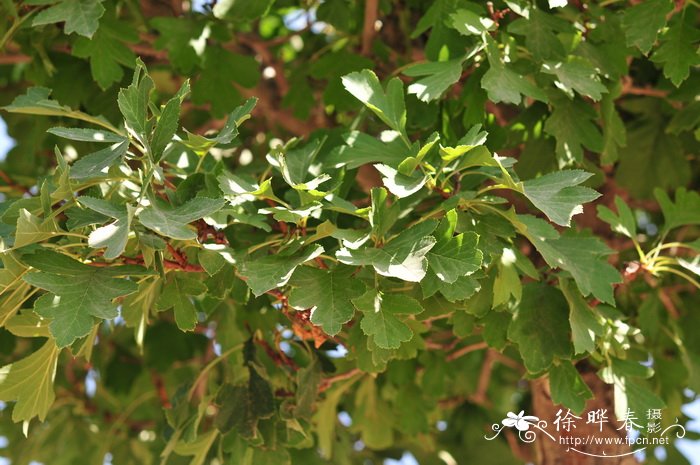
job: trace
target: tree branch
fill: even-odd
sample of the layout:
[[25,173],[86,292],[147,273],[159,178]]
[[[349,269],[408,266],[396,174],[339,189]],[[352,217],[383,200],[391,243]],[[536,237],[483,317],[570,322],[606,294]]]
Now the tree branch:
[[323,392],[331,387],[333,384],[343,380],[349,379],[359,374],[363,373],[360,369],[355,368],[349,371],[332,377],[326,378],[322,380],[319,386],[319,392]]
[[482,341],[482,342],[475,343],[461,348],[450,354],[446,357],[446,361],[452,361],[463,356],[467,354],[479,350],[486,349],[488,348],[488,344]]
[[635,95],[655,97],[661,98],[665,98],[668,96],[668,92],[663,90],[651,88],[652,87],[639,87],[635,86],[633,80],[628,76],[624,76],[622,79],[622,87],[620,96],[629,95]]
[[376,32],[375,28],[375,24],[378,18],[378,0],[366,0],[365,5],[364,23],[363,27],[362,38],[361,53],[364,55],[369,55],[371,51],[372,42]]

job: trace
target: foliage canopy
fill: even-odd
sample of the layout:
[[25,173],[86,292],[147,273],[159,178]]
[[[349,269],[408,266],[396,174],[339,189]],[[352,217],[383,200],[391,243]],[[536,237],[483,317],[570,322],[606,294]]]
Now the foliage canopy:
[[[549,376],[552,401],[579,414],[595,394],[583,380],[591,371],[615,393],[613,408],[620,419],[628,407],[666,410],[665,422],[685,418],[681,409],[700,389],[699,293],[700,197],[697,191],[700,135],[698,4],[693,1],[555,1],[223,0],[209,3],[81,0],[2,0],[0,72],[2,115],[16,143],[0,166],[0,351],[6,364],[0,371],[1,428],[12,463],[102,463],[107,453],[114,464],[324,464],[379,463],[409,451],[423,464],[442,464],[443,453],[478,464],[515,463],[529,457],[504,441],[484,442],[484,426],[530,406],[528,380]],[[685,463],[672,444],[666,449],[668,463]]]

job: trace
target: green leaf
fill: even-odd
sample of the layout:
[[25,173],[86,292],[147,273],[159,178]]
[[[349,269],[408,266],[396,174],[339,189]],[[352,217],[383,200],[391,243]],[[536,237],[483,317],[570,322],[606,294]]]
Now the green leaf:
[[397,204],[387,205],[388,193],[385,188],[371,188],[370,195],[371,203],[368,217],[372,230],[372,236],[378,239],[382,239],[391,228],[398,218],[398,213]]
[[618,213],[616,214],[606,206],[602,205],[597,205],[598,216],[599,218],[609,224],[612,230],[627,237],[636,239],[637,229],[637,223],[634,214],[624,200],[617,195],[615,198],[615,203]]
[[552,367],[549,373],[549,378],[552,401],[556,404],[561,404],[576,414],[581,414],[585,408],[586,400],[594,398],[593,394],[571,362],[563,361]]
[[666,129],[670,133],[675,134],[679,134],[684,131],[691,131],[700,124],[700,102],[696,101],[695,102],[691,102],[680,110],[674,112],[674,114]]
[[108,259],[113,259],[118,257],[124,252],[128,239],[131,223],[132,216],[131,209],[124,205],[118,205],[112,204],[104,200],[85,196],[82,196],[77,199],[81,204],[92,210],[115,220],[114,222],[96,229],[88,236],[88,246],[95,248],[107,247],[103,256]]
[[9,332],[16,336],[27,338],[43,337],[48,338],[51,336],[48,328],[48,321],[42,318],[32,311],[25,310],[23,313],[17,314],[7,320],[5,327]]
[[24,302],[23,295],[17,288],[26,287],[25,283],[21,282],[22,275],[26,272],[27,268],[24,264],[19,261],[17,255],[12,252],[6,252],[0,256],[3,265],[0,269],[0,295],[2,298],[0,301],[0,318],[4,319],[11,318],[15,315]]
[[189,273],[183,272],[172,272],[168,274],[168,279],[157,302],[157,307],[160,312],[173,307],[176,324],[183,331],[192,331],[196,327],[197,321],[197,311],[190,297],[201,295],[208,291],[205,284],[193,278],[189,277]]
[[700,38],[700,32],[695,26],[694,16],[698,14],[690,5],[677,23],[670,26],[663,36],[661,45],[652,55],[651,60],[663,66],[664,75],[677,87],[690,75],[690,69],[700,64],[700,54],[697,43]]
[[528,18],[518,18],[507,26],[509,32],[523,36],[525,40],[525,45],[530,53],[538,60],[550,60],[561,59],[565,57],[566,53],[561,41],[557,36],[557,32],[562,32],[569,28],[569,24],[565,21],[561,21],[558,17],[545,13],[539,9],[531,7]]
[[601,83],[596,70],[593,66],[587,59],[581,57],[571,56],[566,61],[554,62],[548,62],[543,65],[542,70],[546,73],[556,75],[555,85],[572,98],[574,97],[574,91],[589,97],[595,101],[601,100],[602,94],[608,92],[607,88]]
[[383,294],[374,290],[370,290],[360,297],[353,299],[353,303],[364,315],[361,322],[361,327],[366,336],[372,336],[378,347],[385,349],[398,349],[402,342],[408,342],[413,336],[413,331],[396,315],[409,314],[417,314],[423,311],[422,306],[414,299],[405,295],[388,293]]
[[[503,311],[492,311],[478,321],[483,327],[483,340],[492,348],[501,351],[506,347],[508,340],[508,331],[512,321],[512,317],[510,313]],[[488,299],[490,302],[490,295]]]
[[386,132],[380,140],[358,131],[352,131],[344,136],[345,145],[336,148],[332,150],[330,155],[324,160],[324,165],[335,168],[339,168],[345,166],[349,169],[353,169],[365,164],[380,162],[389,166],[397,166],[403,161],[406,156],[406,145],[401,139],[397,131],[390,134],[396,137],[390,137],[387,142]]
[[328,272],[319,269],[308,267],[303,267],[294,273],[290,284],[293,288],[288,303],[293,307],[300,310],[312,308],[311,321],[315,324],[321,326],[328,335],[335,335],[342,329],[342,325],[351,320],[354,314],[354,309],[351,300],[359,296],[366,290],[362,282],[351,278],[352,269],[335,270]]
[[102,224],[110,219],[106,216],[91,210],[75,207],[71,207],[65,212],[68,219],[66,223],[68,229],[72,230],[95,224]]
[[219,133],[214,137],[206,137],[186,131],[188,138],[181,141],[182,144],[191,149],[200,156],[204,156],[212,148],[220,144],[227,144],[233,141],[238,135],[238,128],[242,123],[248,119],[258,100],[259,99],[253,97],[248,99],[241,105],[235,108],[227,117],[226,123]]
[[439,291],[449,302],[455,302],[464,300],[469,298],[481,289],[481,284],[477,280],[470,276],[462,276],[458,278],[452,283],[448,283],[442,280],[432,272],[428,272],[425,277],[421,282],[421,287],[424,298],[427,298]]
[[365,69],[359,72],[353,72],[342,77],[342,82],[346,90],[366,106],[391,128],[400,133],[406,141],[407,139],[405,131],[406,119],[406,111],[404,101],[404,94],[402,81],[396,77],[389,81],[385,93],[376,75],[373,71]]
[[350,380],[342,381],[335,387],[327,393],[326,397],[320,402],[313,421],[318,424],[318,442],[319,454],[325,458],[331,458],[333,453],[333,447],[336,442],[336,425],[338,421],[338,405],[341,400],[343,395],[352,385],[356,380],[356,376],[352,376]]
[[449,283],[454,283],[459,277],[466,276],[478,270],[482,266],[483,254],[477,247],[479,238],[477,234],[470,232],[462,233],[455,236],[454,232],[457,221],[457,211],[450,210],[441,222],[436,232],[437,242],[428,254],[428,261],[431,268],[440,280]]
[[268,178],[259,185],[253,181],[250,181],[228,172],[225,172],[217,177],[220,188],[226,197],[232,205],[238,205],[258,199],[269,199],[279,203],[284,203],[272,192],[271,179]]
[[483,33],[486,33],[496,28],[496,25],[492,19],[486,17],[482,17],[470,10],[460,9],[453,13],[449,17],[449,22],[453,28],[461,34],[466,36],[473,35],[479,36]]
[[191,456],[193,457],[189,464],[190,465],[202,465],[204,464],[209,451],[218,435],[217,430],[212,430],[210,431],[199,435],[196,439],[191,442],[186,442],[182,441],[178,442],[174,449],[174,452],[182,456]]
[[142,144],[146,145],[146,135],[150,130],[148,118],[148,105],[150,101],[150,96],[154,86],[153,80],[150,78],[142,61],[138,59],[136,65],[131,84],[126,88],[120,89],[117,101],[120,111],[124,117],[126,124],[135,134],[137,138]]
[[310,173],[309,171],[323,144],[322,140],[316,140],[298,148],[269,156],[268,161],[274,166],[279,169],[285,182],[295,189],[300,190],[313,190],[317,189],[319,185],[329,180],[330,176],[326,174],[321,174],[310,180],[308,180]]
[[[615,178],[618,184],[634,198],[646,198],[651,197],[654,188],[673,189],[686,185],[690,179],[691,166],[685,155],[685,151],[681,142],[678,137],[667,133],[664,129],[666,118],[658,113],[639,119],[628,127],[628,142],[626,147],[619,150],[620,162],[615,172]],[[659,107],[651,107],[649,111],[659,112]]]
[[378,392],[376,380],[372,377],[367,375],[362,381],[356,392],[355,403],[355,408],[356,416],[365,420],[358,425],[361,440],[371,449],[385,449],[390,447],[394,442],[394,431],[392,427],[392,413],[387,403]]
[[88,335],[95,322],[95,318],[110,319],[118,315],[117,309],[112,300],[137,291],[137,285],[132,281],[115,277],[121,273],[128,274],[131,267],[114,266],[109,268],[103,268],[86,265],[59,253],[44,251],[40,251],[34,254],[24,256],[22,260],[39,271],[26,274],[23,278],[28,284],[49,291],[35,302],[34,309],[39,315],[52,319],[49,328],[59,348],[72,344],[75,339]]
[[140,350],[143,350],[144,337],[151,314],[152,310],[156,308],[156,302],[160,295],[162,285],[162,281],[159,279],[143,280],[139,283],[138,291],[127,296],[121,302],[122,307],[121,311],[121,315],[125,322],[126,326],[135,328],[135,341]]
[[498,273],[493,284],[493,295],[492,308],[509,303],[511,294],[517,302],[522,298],[522,284],[515,265],[515,255],[512,250],[505,248],[503,252],[497,266]]
[[35,15],[31,25],[35,26],[65,22],[63,29],[65,34],[70,34],[74,32],[88,38],[92,38],[98,28],[99,20],[103,15],[106,9],[102,6],[102,0],[60,0],[58,3],[50,2],[55,4]]
[[197,255],[197,260],[210,277],[216,274],[226,265],[227,261],[222,255],[230,253],[230,249],[227,249],[220,245],[221,249],[214,248],[214,246],[219,247],[219,245],[211,244],[212,248],[210,249],[210,245],[205,245],[204,248],[200,249]]
[[599,193],[587,187],[578,186],[593,175],[581,170],[566,170],[549,173],[534,179],[522,182],[522,192],[536,207],[546,214],[549,219],[560,226],[570,226],[571,218],[575,215],[583,213],[583,203],[589,202],[599,197]]
[[656,41],[658,31],[664,27],[666,23],[666,16],[673,10],[673,2],[669,0],[647,0],[625,9],[622,24],[626,40],[627,47],[637,46],[645,55],[649,52]]
[[20,209],[19,213],[19,217],[17,221],[17,228],[15,234],[15,241],[14,246],[18,248],[31,244],[44,241],[60,234],[61,233],[53,219],[43,220],[25,209]]
[[204,26],[204,22],[189,20],[183,21],[183,18],[171,17],[157,17],[151,19],[149,23],[159,34],[154,43],[155,47],[159,49],[167,49],[168,53],[168,57],[172,65],[186,74],[190,74],[194,67],[199,64],[201,60],[195,47],[197,44],[197,39],[201,37]]
[[47,132],[57,136],[71,140],[78,141],[105,143],[117,143],[124,142],[125,138],[118,134],[103,130],[99,130],[84,128],[74,128],[54,127],[47,130]]
[[110,146],[106,148],[82,157],[71,166],[70,173],[70,178],[75,179],[82,180],[106,176],[105,171],[116,164],[122,161],[122,158],[126,155],[129,145],[129,141],[125,139],[121,142]]
[[183,101],[190,92],[189,80],[185,80],[182,86],[176,95],[167,102],[158,119],[151,141],[151,149],[155,159],[160,160],[167,145],[170,143],[178,128],[179,124],[180,109]]
[[[615,414],[619,421],[625,417],[629,408],[633,412],[646,412],[651,409],[663,409],[666,405],[646,384],[641,378],[648,378],[652,372],[646,367],[637,362],[612,358],[612,364],[600,370],[599,375],[606,383],[613,385]],[[647,420],[646,415],[637,415],[637,423],[645,428]]]
[[539,373],[549,368],[555,358],[569,359],[572,353],[571,343],[569,337],[569,323],[566,316],[566,301],[560,292],[553,287],[537,283],[531,283],[523,286],[523,296],[514,313],[511,324],[508,329],[508,339],[517,344],[527,370],[531,373]]
[[49,410],[55,399],[53,384],[56,372],[58,357],[61,351],[51,340],[47,340],[41,348],[25,358],[21,360],[0,368],[0,400],[5,402],[16,401],[12,414],[12,421],[17,422],[28,421],[37,416],[40,421],[44,421]]
[[308,419],[313,415],[313,407],[316,402],[318,395],[318,390],[321,380],[321,364],[317,358],[313,358],[309,365],[298,370],[296,374],[297,390],[295,398],[296,404],[294,414],[301,418]]
[[545,132],[555,137],[556,141],[556,151],[560,167],[573,164],[579,164],[583,162],[583,146],[594,152],[601,152],[604,147],[604,141],[599,128],[594,122],[598,118],[592,108],[579,100],[559,99],[553,102],[554,108],[547,120],[544,127]]
[[124,42],[135,43],[139,40],[138,34],[123,23],[112,20],[103,20],[98,31],[91,38],[79,37],[73,45],[72,51],[73,55],[83,58],[88,58],[93,78],[102,90],[108,89],[113,83],[121,81],[124,74],[122,66],[133,68],[135,59],[135,55]]
[[301,264],[317,257],[323,252],[323,247],[317,245],[313,245],[307,249],[304,253],[290,256],[278,254],[261,257],[249,257],[238,264],[238,271],[252,291],[254,295],[259,296],[270,290],[286,285],[297,267]]
[[273,393],[269,384],[257,371],[254,365],[249,365],[250,377],[246,386],[235,386],[228,384],[224,384],[219,391],[216,398],[216,403],[221,407],[215,419],[215,424],[218,430],[225,433],[233,429],[246,439],[256,437],[259,420],[271,417],[275,412],[275,406]]
[[374,167],[382,176],[382,181],[385,187],[393,194],[400,198],[407,197],[421,190],[429,178],[420,171],[416,171],[410,175],[406,175],[401,173],[397,170],[389,166],[381,164],[375,164]]
[[546,101],[546,95],[536,86],[521,75],[515,72],[503,65],[491,66],[484,75],[481,82],[482,88],[487,91],[490,100],[496,103],[500,102],[518,105],[522,102],[521,94],[536,100]]
[[627,143],[627,131],[625,126],[615,105],[615,99],[619,94],[619,86],[618,90],[603,96],[600,105],[600,110],[603,122],[602,126],[603,130],[603,148],[601,152],[601,164],[608,165],[618,160],[618,151],[620,147],[625,147]]
[[163,203],[159,199],[141,211],[138,216],[140,222],[146,227],[162,235],[175,239],[186,240],[195,239],[197,236],[196,232],[186,226],[197,220],[210,215],[221,209],[225,204],[224,199],[214,199],[203,197],[195,197],[182,205],[175,207]]
[[439,140],[440,136],[437,132],[433,132],[420,149],[418,149],[419,143],[414,143],[410,153],[415,153],[415,156],[410,156],[404,159],[398,166],[398,171],[402,174],[409,176],[417,169],[427,154],[428,155],[431,151],[431,150]]
[[547,96],[544,91],[521,75],[512,70],[505,65],[501,59],[497,44],[486,34],[487,52],[490,67],[481,80],[481,87],[487,91],[490,100],[496,103],[503,102],[518,105],[522,102],[521,94],[522,95],[547,103]]
[[427,254],[435,245],[436,239],[430,235],[437,225],[435,220],[426,220],[404,231],[382,248],[368,248],[354,249],[342,248],[336,254],[337,259],[342,263],[355,266],[372,265],[377,273],[383,276],[395,277],[410,282],[419,282],[424,278],[427,271]]
[[67,106],[60,105],[57,101],[50,98],[51,90],[44,87],[29,87],[24,95],[17,96],[10,105],[2,107],[2,109],[11,113],[15,113],[50,116],[60,116],[79,119],[93,123],[100,120],[106,123],[106,121],[99,118],[94,118],[84,113],[74,110]]
[[667,193],[664,190],[656,188],[654,193],[663,213],[665,221],[662,231],[666,232],[679,226],[700,224],[700,194],[695,191],[688,191],[684,188],[678,188],[675,193],[675,202],[671,200]]
[[559,281],[560,287],[569,305],[570,312],[569,317],[575,354],[588,353],[594,352],[595,348],[596,336],[603,336],[604,329],[601,323],[580,293],[573,285],[571,281],[560,278]]
[[622,282],[621,277],[617,270],[607,262],[605,257],[611,253],[610,249],[598,238],[572,233],[561,237],[552,226],[542,220],[529,216],[518,216],[518,220],[526,226],[525,230],[521,231],[535,246],[549,265],[554,268],[561,268],[571,273],[576,282],[579,289],[584,296],[592,294],[599,300],[614,305],[613,284]]
[[192,100],[199,104],[210,103],[214,116],[221,117],[232,110],[242,101],[242,97],[237,89],[232,85],[234,82],[245,88],[253,88],[258,82],[260,77],[259,65],[252,56],[236,54],[216,46],[207,46],[204,55],[204,68],[199,77],[192,85]]
[[312,202],[307,205],[305,205],[297,209],[288,208],[283,206],[277,206],[258,210],[259,213],[268,214],[272,214],[274,219],[278,221],[293,223],[300,225],[303,222],[322,209],[322,204],[319,202]]
[[403,74],[413,77],[426,76],[411,83],[407,89],[407,93],[416,95],[418,99],[427,103],[439,99],[448,88],[458,81],[462,73],[462,66],[463,60],[458,59],[442,62],[433,62],[417,64],[410,67],[404,70]]

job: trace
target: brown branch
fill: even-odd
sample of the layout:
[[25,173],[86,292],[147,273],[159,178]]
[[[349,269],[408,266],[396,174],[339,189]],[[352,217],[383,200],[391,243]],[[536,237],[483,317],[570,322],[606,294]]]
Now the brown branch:
[[508,444],[511,449],[512,453],[517,457],[523,461],[529,463],[533,462],[533,455],[530,449],[525,446],[516,436],[510,429],[505,431],[505,437]]
[[10,65],[30,62],[32,59],[30,56],[22,54],[13,54],[9,55],[0,55],[0,65]]
[[25,193],[31,193],[30,189],[27,187],[19,184],[8,176],[6,172],[4,170],[0,170],[0,179],[6,183],[9,187],[23,191]]
[[175,249],[170,243],[167,243],[167,248],[171,255],[178,264],[182,267],[187,266],[188,262],[186,258],[180,251]]
[[[138,265],[145,266],[144,258],[140,255],[136,257],[126,257],[122,256],[115,259],[115,262],[95,262],[87,263],[91,266],[98,267],[107,267],[115,265],[124,264]],[[163,260],[163,265],[165,269],[189,272],[204,272],[204,269],[199,265],[187,263],[179,263],[175,261],[167,260]]]
[[169,400],[168,396],[163,379],[155,370],[151,370],[151,378],[162,407],[166,409],[171,409],[172,405]]
[[321,269],[327,270],[329,269],[328,265],[324,262],[322,258],[318,257],[317,256],[314,260],[318,265]]
[[490,403],[487,397],[487,393],[495,361],[494,352],[496,351],[488,350],[485,356],[479,377],[476,391],[470,398],[471,401],[477,404],[484,405],[488,407]]
[[375,24],[378,18],[378,12],[379,0],[365,0],[365,6],[364,23],[363,27],[362,38],[361,53],[364,55],[369,55],[371,51],[372,42],[376,32],[375,28]]
[[494,117],[499,126],[507,126],[509,123],[508,118],[504,114],[503,110],[496,104],[488,100],[485,104],[485,109],[495,116]]
[[322,127],[315,124],[311,124],[296,118],[290,111],[280,109],[274,104],[275,100],[266,86],[261,85],[253,89],[248,89],[236,84],[236,88],[245,98],[254,97],[258,97],[258,103],[254,111],[256,116],[267,120],[269,126],[278,125],[287,131],[298,136],[303,136],[307,135],[313,131]]
[[482,341],[482,342],[475,343],[461,348],[450,354],[446,357],[446,361],[452,361],[469,353],[479,350],[486,349],[488,348],[488,344]]
[[278,59],[276,60],[266,44],[248,35],[238,35],[237,38],[240,42],[247,46],[260,56],[264,65],[272,67],[274,69],[275,73],[274,79],[280,95],[283,96],[289,92],[289,84],[284,73],[284,68]]
[[663,90],[651,88],[652,87],[639,87],[635,86],[633,80],[628,76],[624,76],[622,79],[622,87],[621,91],[620,96],[631,95],[637,95],[664,98],[668,97],[668,92]]
[[323,392],[331,387],[333,384],[343,380],[349,379],[359,374],[363,373],[360,369],[355,368],[349,371],[332,377],[326,378],[322,380],[319,386],[319,392]]
[[526,371],[523,365],[519,363],[511,358],[499,352],[492,350],[494,360],[508,367],[521,373],[523,373]]
[[279,367],[284,365],[295,371],[299,368],[295,361],[287,356],[285,353],[272,347],[266,340],[262,339],[256,339],[255,342],[262,347],[270,359]]

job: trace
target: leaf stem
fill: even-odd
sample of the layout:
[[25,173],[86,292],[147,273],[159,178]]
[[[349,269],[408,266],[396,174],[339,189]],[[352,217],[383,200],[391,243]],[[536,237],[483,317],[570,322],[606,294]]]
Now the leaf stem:
[[650,259],[653,254],[657,251],[674,248],[685,248],[691,250],[697,250],[690,245],[679,242],[668,242],[670,243],[661,244],[645,255],[646,259]]
[[700,283],[685,273],[677,269],[666,266],[660,266],[654,268],[654,272],[661,271],[665,271],[676,275],[686,280],[692,284],[697,288],[700,289]]
[[215,366],[222,361],[235,352],[242,349],[244,345],[241,343],[225,351],[220,355],[207,364],[200,372],[188,392],[188,400],[191,400],[197,387],[203,379],[206,374]]
[[24,16],[14,18],[13,23],[0,40],[0,50],[3,50],[5,46],[10,40],[19,27],[28,19],[38,10],[33,10]]

